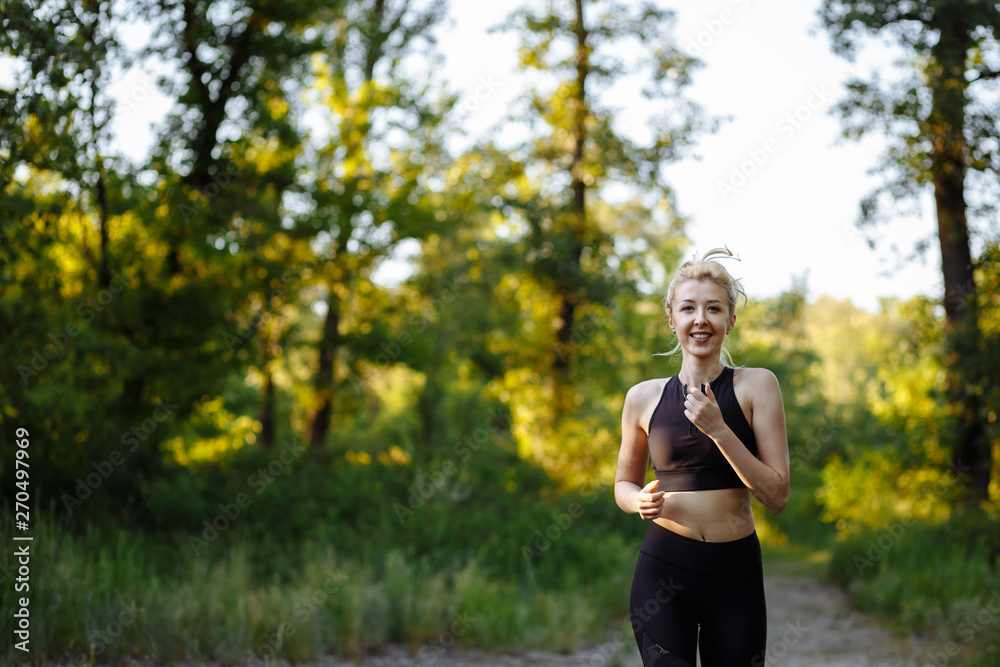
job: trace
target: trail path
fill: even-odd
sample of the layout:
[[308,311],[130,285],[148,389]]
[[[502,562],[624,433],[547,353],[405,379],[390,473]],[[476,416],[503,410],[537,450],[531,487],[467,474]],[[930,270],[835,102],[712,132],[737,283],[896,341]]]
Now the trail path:
[[[842,591],[835,586],[818,583],[814,578],[785,573],[778,569],[764,578],[767,595],[769,635],[766,667],[930,667],[934,665],[931,655],[942,650],[937,644],[913,638],[902,638],[881,627],[870,617],[851,610]],[[334,661],[325,663],[326,667],[484,667],[642,667],[634,642],[629,642],[609,656],[608,645],[585,647],[570,655],[527,652],[490,655],[474,651],[436,651],[431,658],[411,656],[402,648],[386,647],[374,654],[355,661]]]

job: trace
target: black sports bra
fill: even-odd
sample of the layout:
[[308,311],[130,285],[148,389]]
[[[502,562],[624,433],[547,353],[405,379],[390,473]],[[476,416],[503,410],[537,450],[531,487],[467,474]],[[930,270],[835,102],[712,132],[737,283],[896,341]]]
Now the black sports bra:
[[[687,390],[675,374],[666,384],[659,401],[651,416],[647,430],[647,443],[656,477],[660,482],[659,491],[681,491],[740,488],[745,486],[731,465],[713,441],[690,422],[684,414],[684,403]],[[733,388],[734,369],[725,366],[722,373],[710,383],[724,420],[728,426],[754,456],[758,456],[757,445],[753,432],[736,398]]]

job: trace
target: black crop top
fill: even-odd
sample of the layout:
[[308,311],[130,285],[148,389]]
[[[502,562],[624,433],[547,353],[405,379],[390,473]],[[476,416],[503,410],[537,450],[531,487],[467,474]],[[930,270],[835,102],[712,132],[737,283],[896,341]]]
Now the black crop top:
[[[731,465],[713,441],[684,416],[684,403],[687,390],[675,374],[666,384],[648,425],[648,446],[656,478],[661,482],[658,491],[681,491],[740,488],[745,486]],[[736,398],[733,388],[734,369],[725,366],[722,373],[710,383],[724,420],[732,431],[754,456],[758,456],[757,445],[753,432]]]

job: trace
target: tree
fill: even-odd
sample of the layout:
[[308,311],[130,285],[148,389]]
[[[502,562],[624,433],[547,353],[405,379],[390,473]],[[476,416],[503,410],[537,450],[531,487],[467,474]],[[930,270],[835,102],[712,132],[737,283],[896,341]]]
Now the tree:
[[996,174],[1000,166],[998,145],[1000,116],[995,105],[996,80],[1000,75],[1000,52],[996,39],[1000,15],[995,3],[951,0],[856,2],[825,0],[819,12],[839,54],[852,58],[861,35],[877,35],[892,39],[912,56],[912,65],[901,82],[885,87],[876,75],[871,81],[855,80],[848,83],[848,97],[840,105],[846,135],[855,139],[872,130],[882,130],[891,140],[884,161],[891,179],[862,202],[860,224],[873,224],[887,217],[884,199],[910,201],[931,189],[934,197],[944,285],[946,390],[952,428],[952,466],[978,499],[987,499],[992,466],[983,399],[985,380],[972,248],[977,228],[969,225],[995,211]]
[[[137,415],[148,415],[164,394],[138,395],[120,382],[123,368],[135,366],[135,348],[120,335],[122,322],[133,321],[137,292],[132,268],[111,239],[129,239],[135,218],[130,212],[142,204],[126,161],[110,153],[108,128],[115,104],[104,91],[113,67],[128,63],[117,36],[121,18],[112,2],[39,2],[3,3],[2,49],[11,60],[18,81],[1,118],[3,168],[0,172],[3,214],[0,218],[0,327],[12,333],[3,355],[13,362],[5,365],[0,377],[11,412],[46,428],[51,445],[41,452],[43,482],[54,488],[68,488],[89,459],[102,459],[118,444]],[[133,504],[135,485],[142,473],[159,467],[153,447],[143,447],[127,464],[137,475],[118,477],[107,486],[119,492],[117,500],[126,513]]]
[[312,56],[325,50],[339,28],[331,26],[343,2],[322,3],[310,0],[277,3],[253,0],[231,3],[226,0],[146,0],[142,6],[143,16],[158,28],[143,54],[176,63],[179,74],[160,83],[178,102],[166,123],[151,161],[161,176],[160,198],[169,204],[174,216],[159,232],[168,249],[160,279],[182,284],[204,282],[207,267],[226,267],[213,316],[228,325],[220,358],[232,357],[260,377],[260,445],[270,447],[274,445],[276,400],[273,375],[282,339],[293,322],[307,254],[289,240],[289,196],[301,195],[300,173],[309,167],[302,159],[304,134],[296,97],[305,90]]
[[[653,209],[663,207],[673,225],[681,222],[675,218],[672,191],[662,177],[661,166],[677,158],[701,126],[696,106],[680,97],[697,62],[677,50],[670,35],[673,14],[645,2],[637,8],[620,3],[591,0],[547,2],[544,10],[520,9],[510,16],[503,28],[517,31],[522,39],[519,68],[551,74],[552,91],[529,90],[526,97],[531,128],[542,127],[520,151],[526,172],[536,170],[543,175],[542,186],[525,197],[509,198],[530,226],[523,243],[534,251],[526,255],[536,275],[555,293],[558,304],[551,367],[558,375],[572,362],[571,340],[579,304],[607,301],[617,286],[606,281],[609,258],[614,255],[615,230],[603,229],[594,212],[609,185],[623,184],[631,188],[640,202],[645,194]],[[648,72],[652,85],[643,90],[644,96],[666,106],[668,110],[650,120],[651,137],[646,144],[616,128],[614,111],[601,103],[599,92],[617,81],[624,72]],[[638,43],[645,52],[631,68],[614,55],[614,48],[631,41]]]
[[[120,46],[118,37],[125,24],[122,6],[108,2],[4,3],[2,45],[24,78],[0,121],[4,168],[1,173],[4,242],[0,251],[0,326],[12,333],[3,355],[15,362],[0,369],[0,380],[13,411],[47,431],[52,465],[43,465],[49,488],[72,489],[79,473],[118,450],[131,474],[116,475],[101,492],[109,506],[140,506],[145,483],[164,472],[160,445],[200,405],[222,392],[255,358],[228,342],[246,316],[259,312],[269,287],[280,273],[281,203],[293,180],[298,137],[290,121],[284,84],[319,38],[305,39],[308,26],[329,3],[148,2],[141,5],[143,17],[154,25],[154,41],[138,55],[177,60],[178,76],[160,83],[179,103],[149,161],[141,167],[107,151],[114,102],[103,92],[110,72],[132,66],[136,55]],[[274,334],[266,328],[259,337],[265,360]],[[133,430],[145,422],[147,432]]]
[[[699,131],[711,125],[682,94],[697,62],[677,49],[670,34],[674,15],[647,2],[637,5],[595,0],[567,0],[516,10],[501,27],[520,36],[519,68],[532,71],[541,84],[528,90],[509,122],[524,122],[530,139],[512,149],[490,145],[477,150],[488,159],[493,176],[493,207],[506,217],[508,266],[516,266],[516,281],[500,281],[495,287],[518,298],[527,334],[508,356],[504,392],[511,396],[514,432],[524,453],[544,463],[550,472],[567,471],[566,460],[576,459],[585,472],[577,480],[602,473],[586,464],[608,459],[610,443],[616,439],[607,425],[616,423],[617,402],[627,385],[608,395],[605,388],[617,383],[596,381],[595,373],[615,372],[602,365],[618,352],[612,333],[614,319],[624,316],[617,307],[635,308],[637,296],[656,290],[651,277],[676,259],[683,241],[683,219],[676,213],[673,194],[661,167],[680,157]],[[616,110],[606,103],[607,90],[627,73],[636,77],[651,107],[661,110],[640,129],[622,130]],[[627,62],[619,56],[627,47],[637,46],[635,62]]]
[[308,405],[306,440],[314,447],[324,446],[335,408],[336,383],[352,372],[341,358],[350,324],[345,321],[345,307],[359,287],[370,281],[372,271],[406,238],[419,238],[443,220],[433,208],[430,180],[441,149],[440,125],[453,100],[435,93],[429,82],[407,82],[403,66],[422,40],[433,41],[429,30],[443,17],[444,3],[434,2],[421,11],[414,9],[410,0],[358,0],[346,4],[331,20],[337,31],[325,56],[314,61],[315,82],[311,92],[328,115],[332,130],[314,155],[315,172],[305,188],[311,201],[311,211],[297,222],[293,235],[311,240],[315,251],[315,271],[325,308],[322,330],[316,346],[317,358]]
[[[0,4],[3,15],[3,36],[0,41],[4,53],[16,59],[19,74],[15,92],[8,93],[0,126],[0,148],[4,153],[4,169],[0,171],[0,189],[7,187],[14,175],[14,166],[23,165],[60,174],[83,210],[94,214],[98,237],[97,247],[92,249],[89,237],[84,246],[87,259],[96,269],[96,284],[106,286],[111,278],[108,254],[109,222],[108,177],[104,162],[109,141],[107,130],[114,104],[103,91],[108,82],[111,63],[121,60],[122,52],[114,31],[115,17],[111,2],[47,2],[42,9],[28,2],[4,2]],[[20,211],[11,211],[16,218]]]

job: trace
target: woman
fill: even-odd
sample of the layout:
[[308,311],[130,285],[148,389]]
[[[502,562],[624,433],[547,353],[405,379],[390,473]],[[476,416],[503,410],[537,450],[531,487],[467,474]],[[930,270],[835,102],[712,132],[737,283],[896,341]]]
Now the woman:
[[[703,667],[759,667],[765,661],[766,619],[761,553],[750,505],[752,495],[776,516],[786,507],[789,487],[789,457],[780,387],[774,374],[763,368],[734,368],[723,343],[735,324],[738,299],[746,298],[741,286],[713,256],[733,257],[727,249],[716,249],[680,265],[664,299],[670,327],[677,337],[683,361],[676,377],[643,381],[628,390],[622,414],[622,441],[615,484],[616,501],[621,509],[651,521],[637,561],[629,600],[632,626],[645,667],[695,665],[697,649]],[[647,460],[651,457],[656,480],[645,486]]]

